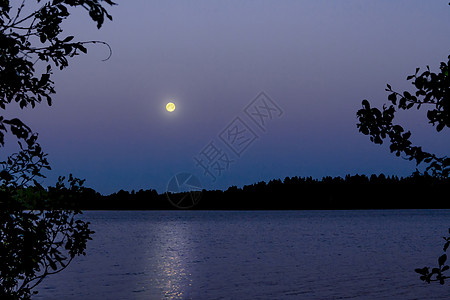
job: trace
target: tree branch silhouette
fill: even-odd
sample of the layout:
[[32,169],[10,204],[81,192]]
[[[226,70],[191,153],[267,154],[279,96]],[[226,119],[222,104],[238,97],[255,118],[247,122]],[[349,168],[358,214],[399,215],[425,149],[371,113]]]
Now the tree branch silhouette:
[[[50,165],[42,148],[37,141],[39,135],[17,117],[9,118],[0,115],[0,148],[5,148],[5,135],[10,134],[18,141],[19,151],[10,155],[0,163],[0,299],[30,299],[31,295],[37,293],[33,289],[49,275],[56,274],[65,269],[77,255],[85,255],[86,244],[94,232],[89,227],[89,222],[80,221],[76,216],[82,212],[75,207],[84,188],[82,180],[74,178],[71,174],[67,179],[61,176],[54,187],[43,188],[36,179],[44,177],[43,170],[50,170]],[[29,106],[33,107],[45,101],[50,106],[55,89],[52,79],[53,67],[62,70],[68,66],[70,58],[83,53],[87,53],[87,44],[105,44],[109,51],[108,60],[112,54],[111,47],[104,41],[75,41],[73,36],[63,36],[62,24],[70,15],[69,8],[80,7],[86,10],[99,29],[106,19],[113,20],[104,7],[115,5],[111,0],[55,0],[47,1],[35,0],[38,7],[32,13],[24,14],[26,6],[33,2],[2,0],[0,4],[0,109],[5,110],[8,104],[17,103],[21,109]]]
[[[404,155],[406,159],[415,161],[417,166],[422,163],[426,164],[425,175],[430,172],[432,176],[442,179],[448,179],[450,172],[450,158],[446,156],[439,157],[432,153],[422,150],[422,146],[414,146],[410,140],[411,136],[411,131],[405,131],[402,126],[394,123],[395,113],[402,110],[408,110],[414,108],[421,109],[423,104],[427,106],[427,120],[439,133],[445,128],[450,128],[450,78],[449,74],[450,56],[448,56],[448,62],[440,62],[440,72],[436,73],[431,72],[428,65],[425,71],[419,74],[419,68],[416,69],[415,74],[408,76],[407,81],[411,80],[415,90],[414,94],[407,91],[402,93],[396,92],[388,83],[386,90],[389,94],[388,99],[391,104],[382,106],[382,110],[370,106],[369,100],[362,100],[362,109],[358,110],[357,117],[359,121],[357,127],[361,133],[369,136],[371,141],[377,144],[383,144],[383,141],[389,139],[390,151],[397,156]],[[421,275],[420,279],[426,282],[438,281],[442,284],[450,277],[442,274],[450,269],[445,263],[448,255],[444,254],[438,258],[438,267],[432,268],[426,267],[414,270]],[[450,244],[450,237],[448,237],[444,246],[444,253]]]

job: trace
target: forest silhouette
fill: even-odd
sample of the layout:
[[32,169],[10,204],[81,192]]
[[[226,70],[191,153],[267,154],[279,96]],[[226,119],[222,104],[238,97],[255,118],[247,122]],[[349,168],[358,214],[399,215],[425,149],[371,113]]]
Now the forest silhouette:
[[[415,173],[408,177],[386,176],[382,174],[369,176],[363,175],[348,175],[344,177],[324,177],[320,180],[309,177],[287,177],[283,180],[278,179],[267,182],[262,181],[251,185],[246,185],[241,188],[232,186],[225,190],[201,190],[199,203],[190,209],[203,210],[307,210],[358,209],[441,209],[450,208],[447,193],[450,187],[450,179],[440,179],[432,176]],[[186,193],[177,193],[173,194],[159,193],[153,189],[134,191],[129,192],[123,190],[107,195],[102,195],[91,188],[83,188],[75,197],[69,198],[71,202],[60,202],[56,204],[57,208],[75,208],[83,210],[165,210],[180,209],[171,204],[168,198],[183,197]],[[35,202],[35,207],[39,208],[40,204]]]

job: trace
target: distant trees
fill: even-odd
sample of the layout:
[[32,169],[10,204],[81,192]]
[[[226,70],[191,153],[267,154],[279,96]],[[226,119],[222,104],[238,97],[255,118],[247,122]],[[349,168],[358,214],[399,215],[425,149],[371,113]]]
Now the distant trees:
[[[0,299],[30,299],[33,288],[48,275],[57,273],[66,268],[75,256],[83,254],[88,240],[93,232],[88,228],[89,223],[74,218],[80,211],[71,207],[82,190],[82,181],[71,176],[66,180],[61,177],[55,187],[45,189],[35,180],[43,176],[42,171],[50,168],[47,156],[37,141],[38,134],[16,117],[8,118],[1,114],[0,119],[0,148],[4,148],[7,135],[18,140],[19,150],[0,161]],[[56,67],[61,70],[68,66],[68,59],[80,53],[86,53],[86,43],[105,43],[98,41],[76,42],[73,36],[62,36],[62,22],[70,15],[69,8],[78,7],[86,10],[99,29],[106,18],[111,19],[103,4],[113,5],[112,0],[84,0],[20,1],[0,0],[0,109],[5,111],[8,104],[17,103],[21,109],[29,106],[33,107],[44,101],[50,106],[52,102],[51,95],[55,93],[54,83],[51,79],[52,68]]]
[[[202,190],[202,199],[194,209],[198,210],[281,209],[376,209],[399,208],[450,208],[450,204],[444,196],[450,188],[450,179],[442,179],[416,174],[406,178],[400,178],[396,176],[374,175],[348,175],[344,177],[325,177],[321,179],[314,179],[310,177],[287,177],[283,180],[275,179],[268,182],[263,181],[241,187],[231,186],[226,191],[216,190]],[[168,202],[165,194],[159,194],[154,190],[140,190],[135,193],[121,190],[110,195],[103,196],[90,189],[88,193],[82,192],[82,199],[79,203],[81,209],[112,210],[143,210],[147,209],[158,210],[176,209]],[[170,195],[176,197],[183,197],[184,195],[180,193]]]

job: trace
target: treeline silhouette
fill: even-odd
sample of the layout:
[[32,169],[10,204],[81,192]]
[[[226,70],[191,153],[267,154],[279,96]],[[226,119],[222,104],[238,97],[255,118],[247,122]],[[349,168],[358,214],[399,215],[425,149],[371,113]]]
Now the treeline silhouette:
[[[218,190],[203,190],[198,204],[191,209],[204,210],[287,210],[332,209],[402,209],[425,208],[450,208],[450,179],[439,179],[431,176],[415,174],[406,178],[396,176],[374,175],[369,176],[357,175],[341,177],[325,177],[320,180],[309,177],[286,177],[283,181],[278,179],[244,186],[240,188],[233,186],[224,191]],[[71,205],[83,210],[167,210],[178,209],[170,203],[165,193],[159,194],[153,189],[127,192],[123,190],[104,196],[92,189],[86,187]],[[185,192],[170,196],[184,196]]]

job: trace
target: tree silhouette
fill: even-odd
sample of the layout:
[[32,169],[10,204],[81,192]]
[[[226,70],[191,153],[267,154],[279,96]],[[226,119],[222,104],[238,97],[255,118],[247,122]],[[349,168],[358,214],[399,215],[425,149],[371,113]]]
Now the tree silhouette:
[[[225,190],[202,190],[199,202],[190,209],[199,210],[301,210],[314,209],[318,210],[339,209],[422,209],[450,208],[450,204],[446,198],[450,185],[450,178],[444,179],[420,174],[416,172],[407,177],[387,176],[383,174],[369,176],[356,174],[343,177],[332,177],[328,176],[321,179],[314,179],[310,177],[287,177],[283,179],[274,179],[267,182],[263,181],[241,187],[231,186]],[[79,202],[79,208],[85,210],[165,210],[178,209],[167,200],[167,192],[159,194],[153,189],[128,192],[123,190],[107,195],[102,195],[91,189],[83,189],[81,198]],[[185,192],[171,192],[169,196],[179,200],[187,197]]]
[[363,109],[358,110],[357,115],[359,122],[357,126],[360,132],[370,136],[370,140],[377,144],[382,144],[385,139],[389,138],[390,146],[390,151],[397,156],[403,155],[410,160],[415,160],[417,165],[423,162],[427,164],[426,172],[431,172],[433,176],[448,178],[450,170],[450,159],[446,156],[442,157],[438,157],[434,154],[423,151],[421,146],[414,146],[410,140],[411,134],[410,130],[405,132],[402,126],[394,123],[395,113],[400,110],[408,110],[414,107],[418,109],[422,107],[428,107],[427,116],[430,124],[435,127],[438,132],[450,127],[450,80],[449,73],[450,55],[447,63],[441,61],[440,68],[440,72],[436,74],[431,72],[428,66],[426,71],[418,75],[420,69],[417,68],[415,74],[408,76],[406,80],[413,80],[412,83],[417,90],[412,94],[407,91],[400,93],[393,90],[388,83],[386,91],[390,92],[388,99],[391,103],[390,105],[383,105],[382,110],[370,106],[369,100],[362,100]]
[[[447,260],[447,256],[445,253],[438,258],[438,267],[432,268],[431,273],[428,267],[418,268],[414,270],[421,275],[420,279],[428,283],[434,281],[438,281],[442,284],[444,284],[446,279],[450,278],[449,276],[444,275],[444,272],[449,270],[450,268],[449,266],[445,264]],[[450,236],[442,238],[446,241],[443,247],[443,251],[446,252],[450,244]],[[450,228],[449,233],[450,235]]]
[[[83,254],[88,240],[93,232],[88,228],[89,223],[74,218],[80,211],[76,209],[68,209],[82,190],[83,181],[69,176],[67,188],[64,178],[60,178],[55,187],[46,189],[39,185],[36,179],[43,176],[42,170],[51,169],[46,155],[37,141],[38,134],[18,118],[6,118],[0,114],[0,148],[4,148],[6,135],[10,134],[18,140],[19,151],[8,156],[0,165],[0,299],[29,299],[33,293],[32,289],[48,275],[57,273],[66,268],[75,256]],[[101,43],[109,47],[106,43],[99,41],[75,41],[73,36],[62,36],[62,22],[70,16],[69,8],[78,7],[85,9],[99,29],[106,18],[111,19],[104,6],[115,4],[110,0],[58,0],[46,1],[36,0],[35,2],[0,0],[0,108],[4,111],[9,104],[16,103],[22,108],[29,106],[33,108],[44,100],[50,106],[52,102],[51,95],[55,93],[54,83],[51,79],[52,68],[56,67],[62,70],[68,66],[68,59],[80,53],[87,53],[86,44]]]
[[[360,132],[370,136],[370,140],[377,144],[382,144],[385,139],[389,138],[390,150],[398,156],[403,155],[410,160],[415,160],[417,165],[423,163],[427,164],[425,171],[425,176],[430,172],[433,177],[449,179],[450,167],[450,160],[447,156],[439,157],[434,154],[422,150],[422,147],[413,145],[410,140],[411,132],[404,130],[402,126],[394,123],[395,113],[400,110],[408,110],[414,107],[418,109],[428,107],[427,116],[429,122],[439,132],[450,127],[450,79],[449,75],[450,55],[448,61],[440,63],[440,73],[432,73],[428,66],[424,72],[419,75],[419,68],[416,69],[415,74],[408,76],[406,80],[411,80],[416,90],[413,94],[405,90],[403,93],[395,92],[388,83],[386,91],[390,93],[388,97],[390,105],[384,105],[381,111],[370,106],[368,100],[362,100],[363,109],[358,110],[357,115],[359,122],[357,126]],[[420,274],[420,279],[427,282],[438,281],[443,285],[448,276],[442,274],[450,268],[445,263],[448,257],[444,254],[437,259],[439,267],[433,268],[430,273],[429,267],[414,270]],[[448,249],[450,237],[445,240],[444,252]]]
[[0,191],[1,200],[0,207],[0,281],[1,285],[0,292],[0,299],[30,299],[31,293],[37,293],[32,291],[46,276],[58,273],[66,268],[77,255],[85,255],[86,243],[94,232],[89,229],[89,223],[76,219],[76,215],[81,212],[76,209],[59,209],[58,205],[68,206],[70,201],[76,201],[75,197],[80,194],[83,182],[70,176],[67,181],[70,186],[66,187],[65,178],[60,178],[56,186],[47,190],[39,186],[30,186],[26,188],[10,189],[3,187]]

